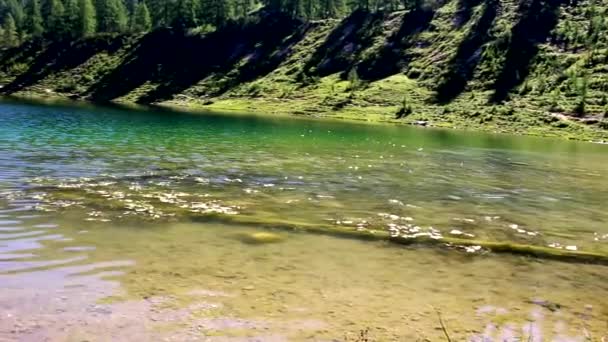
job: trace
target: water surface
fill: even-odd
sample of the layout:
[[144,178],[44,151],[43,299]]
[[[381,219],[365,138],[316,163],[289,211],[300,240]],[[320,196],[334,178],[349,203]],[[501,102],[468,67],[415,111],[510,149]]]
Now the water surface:
[[[451,246],[396,246],[389,243],[340,238],[307,233],[306,226],[338,227],[358,231],[379,231],[436,238],[455,237],[608,254],[608,179],[608,150],[607,146],[556,140],[389,126],[371,126],[337,122],[213,114],[197,115],[156,111],[131,111],[105,108],[26,105],[6,102],[0,108],[0,339],[52,340],[112,339],[229,340],[361,340],[361,334],[375,340],[444,340],[440,316],[453,339],[476,341],[583,341],[608,335],[608,272],[606,266],[559,262]],[[282,241],[270,244],[251,244],[250,233],[277,233]]]

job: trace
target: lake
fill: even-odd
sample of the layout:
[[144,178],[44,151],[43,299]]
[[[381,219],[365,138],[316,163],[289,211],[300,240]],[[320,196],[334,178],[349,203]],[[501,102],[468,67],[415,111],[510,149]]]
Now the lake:
[[[397,126],[214,113],[194,114],[155,110],[144,111],[88,106],[41,105],[0,101],[0,340],[53,341],[114,340],[231,341],[448,341],[505,341],[601,341],[608,333],[608,188],[608,146],[579,142]],[[492,243],[519,247],[492,251]],[[585,252],[598,257],[581,259]]]

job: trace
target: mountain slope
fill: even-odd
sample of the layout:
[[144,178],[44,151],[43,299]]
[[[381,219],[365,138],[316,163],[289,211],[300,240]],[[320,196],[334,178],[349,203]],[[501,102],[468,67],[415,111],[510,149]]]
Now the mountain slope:
[[267,112],[281,112],[377,121],[415,122],[437,126],[560,136],[578,139],[608,139],[608,98],[608,21],[603,3],[527,0],[453,0],[414,10],[388,13],[369,13],[357,11],[342,20],[304,22],[278,14],[262,13],[244,23],[233,23],[218,31],[203,35],[187,35],[167,29],[157,30],[142,36],[106,35],[70,42],[32,42],[0,52],[0,81],[3,94],[66,97],[99,101],[131,102]]

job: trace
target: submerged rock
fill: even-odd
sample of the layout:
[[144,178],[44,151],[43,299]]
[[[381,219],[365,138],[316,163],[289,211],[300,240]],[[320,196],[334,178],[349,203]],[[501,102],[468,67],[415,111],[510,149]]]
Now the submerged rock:
[[286,237],[283,235],[267,232],[252,232],[248,233],[242,233],[237,235],[237,238],[244,243],[251,244],[261,244],[276,243],[285,241]]

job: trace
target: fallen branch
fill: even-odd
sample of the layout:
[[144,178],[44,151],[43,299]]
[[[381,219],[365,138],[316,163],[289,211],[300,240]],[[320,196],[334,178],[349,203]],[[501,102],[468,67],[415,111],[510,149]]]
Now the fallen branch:
[[438,316],[439,322],[441,326],[443,332],[446,338],[447,342],[451,342],[452,341],[450,337],[446,327],[443,321],[440,311],[437,309],[435,309],[436,312]]

